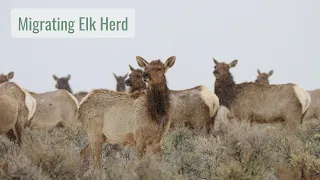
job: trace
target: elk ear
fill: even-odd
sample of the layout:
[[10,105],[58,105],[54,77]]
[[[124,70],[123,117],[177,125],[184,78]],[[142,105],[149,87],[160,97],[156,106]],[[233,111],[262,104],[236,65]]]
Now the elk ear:
[[257,71],[259,75],[261,74],[260,70],[258,69]]
[[170,56],[172,57],[168,58],[164,65],[165,69],[165,72],[175,64],[176,57],[174,56]]
[[118,76],[114,73],[113,74],[115,79],[118,80]]
[[132,72],[133,71],[135,70],[130,64],[129,67]]
[[14,71],[10,72],[7,74],[7,78],[10,79],[12,79],[14,76],[14,72],[12,72]]
[[229,64],[229,68],[232,68],[236,66],[238,62],[237,58],[236,60],[234,60],[230,63]]
[[70,80],[71,76],[69,73],[66,78],[68,79],[66,80]]
[[138,64],[141,68],[145,68],[149,63],[143,58],[139,56],[136,56],[136,59]]
[[219,63],[214,57],[213,60],[216,65],[217,64]]
[[270,72],[269,70],[268,76],[270,77],[273,73],[274,71],[272,69]]
[[129,73],[125,74],[123,78],[126,79],[128,75],[128,74]]
[[58,77],[55,75],[53,75],[53,79],[56,81],[58,81]]

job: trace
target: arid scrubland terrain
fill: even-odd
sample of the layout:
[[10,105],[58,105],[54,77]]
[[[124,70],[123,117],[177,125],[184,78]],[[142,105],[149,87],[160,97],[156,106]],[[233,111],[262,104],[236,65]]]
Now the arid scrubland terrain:
[[251,179],[320,179],[320,122],[316,120],[306,122],[294,132],[281,129],[255,125],[251,127],[250,124],[236,122],[228,123],[221,120],[216,123],[215,130],[209,136],[201,135],[194,135],[188,129],[179,129],[171,132],[165,137],[163,142],[164,154],[161,160],[157,161],[154,156],[148,155],[141,159],[137,158],[134,149],[127,147],[123,148],[105,144],[103,150],[103,169],[98,171],[93,170],[92,164],[82,164],[79,156],[81,149],[85,146],[87,139],[85,131],[80,127],[76,129],[58,128],[48,131],[33,131],[26,129],[21,149],[5,137],[0,137],[0,179],[35,179],[39,180],[52,179],[177,179],[236,179],[240,180]]

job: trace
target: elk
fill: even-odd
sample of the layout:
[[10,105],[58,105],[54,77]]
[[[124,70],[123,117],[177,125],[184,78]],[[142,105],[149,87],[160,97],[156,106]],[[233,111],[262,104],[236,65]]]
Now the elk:
[[19,146],[22,144],[22,139],[24,127],[27,122],[31,119],[35,111],[36,106],[36,102],[34,98],[26,91],[13,82],[8,81],[13,78],[15,72],[11,72],[7,75],[0,74],[0,124],[1,122],[0,130],[0,134],[6,134],[8,138],[12,140],[16,139]]
[[80,125],[80,123],[76,121],[76,115],[78,108],[78,102],[76,98],[72,94],[67,91],[63,89],[59,89],[55,91],[40,93],[29,92],[36,99],[37,107],[35,112],[29,124],[30,129],[37,130],[49,130],[55,127],[66,127],[71,128]]
[[269,71],[269,73],[261,73],[259,69],[257,70],[258,74],[257,79],[254,81],[257,83],[268,85],[269,83],[269,82],[268,78],[272,75],[274,71],[272,70]]
[[[311,98],[311,102],[308,108],[308,110],[306,114],[303,119],[303,121],[308,120],[315,118],[319,120],[320,120],[320,89],[315,89],[317,90],[310,90],[306,92],[309,93],[309,94]],[[270,77],[272,75],[273,71],[270,71],[268,74],[264,73],[260,73],[256,81],[257,82],[259,78],[259,83],[263,82],[265,84],[269,84],[268,77]],[[259,74],[259,71],[258,72]]]
[[126,91],[126,87],[125,82],[128,75],[128,73],[123,76],[117,76],[114,72],[113,74],[115,79],[117,83],[116,88],[116,90],[120,92],[124,92]]
[[220,105],[227,107],[235,118],[236,117],[240,120],[248,120],[252,123],[274,123],[282,121],[286,127],[293,128],[302,123],[302,120],[311,102],[310,95],[303,89],[296,85],[291,83],[279,85],[267,85],[249,82],[238,84],[235,83],[229,69],[237,65],[238,60],[235,60],[228,64],[223,62],[219,62],[213,58],[215,64],[213,73],[216,78],[215,85],[215,92],[220,101]]
[[58,89],[63,89],[67,90],[67,91],[75,96],[79,104],[83,98],[89,93],[85,91],[80,91],[74,94],[73,93],[73,92],[69,84],[69,80],[71,79],[71,75],[69,74],[65,77],[58,78],[56,75],[53,75],[53,79],[57,82],[56,83],[55,87]]
[[81,151],[81,155],[84,160],[90,151],[92,152],[94,160],[94,167],[101,168],[101,159],[102,143],[107,142],[113,144],[135,146],[135,147],[140,158],[149,152],[161,155],[161,148],[160,144],[163,137],[168,131],[170,124],[169,112],[170,104],[169,96],[170,96],[166,81],[165,72],[174,65],[176,58],[172,55],[164,64],[159,60],[154,60],[149,63],[141,57],[137,55],[136,59],[140,67],[145,68],[143,76],[148,85],[146,93],[141,93],[137,96],[133,96],[127,93],[110,90],[100,89],[93,90],[81,101],[78,113],[78,117],[84,126],[88,135],[88,140],[90,145],[85,146]]
[[[211,127],[214,123],[214,119],[216,115],[219,104],[219,100],[217,96],[208,88],[204,86],[196,86],[196,87],[189,89],[177,91],[178,90],[170,90],[170,100],[171,108],[170,106],[169,116],[171,119],[171,124],[170,129],[178,128],[184,126],[186,126],[194,130],[195,133],[203,132],[203,129],[210,133]],[[143,92],[147,87],[145,82],[143,79],[143,71],[140,69],[135,69],[130,65],[129,65],[131,72],[125,84],[130,87],[130,93]]]
[[129,77],[125,82],[125,86],[126,84],[129,88],[129,93],[142,92],[146,90],[147,89],[147,85],[143,78],[143,70],[141,69],[134,69],[130,64],[129,67],[131,71],[130,75],[129,73]]

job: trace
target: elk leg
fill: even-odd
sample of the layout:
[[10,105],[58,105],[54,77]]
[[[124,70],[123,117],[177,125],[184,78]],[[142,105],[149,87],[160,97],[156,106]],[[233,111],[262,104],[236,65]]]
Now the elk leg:
[[137,153],[139,158],[141,158],[145,155],[147,146],[146,147],[146,143],[142,140],[141,139],[137,141],[136,146],[136,153]]
[[16,142],[16,136],[13,129],[10,129],[6,134],[6,135],[9,140],[14,142],[15,140]]
[[286,128],[288,128],[294,130],[297,128],[299,121],[300,123],[301,113],[300,115],[297,113],[288,113],[284,118],[285,121],[284,121]]
[[105,141],[105,136],[101,133],[102,134],[98,133],[100,134],[95,134],[96,136],[92,138],[91,144],[91,148],[93,155],[94,163],[94,167],[100,169],[101,167],[102,151],[102,146]]
[[55,126],[58,128],[64,128],[64,126],[62,122],[61,121]]
[[151,147],[152,151],[157,157],[159,160],[163,157],[162,156],[163,151],[161,147],[161,142],[159,141],[157,141],[153,143]]
[[80,155],[81,160],[83,163],[87,162],[88,157],[91,152],[90,144],[88,144],[81,150]]
[[17,122],[15,125],[15,128],[17,136],[17,142],[20,147],[22,143],[22,138],[23,124],[22,126],[21,122]]
[[[305,117],[308,112],[308,109],[302,114],[300,124],[302,124]],[[316,115],[313,116],[316,118]]]

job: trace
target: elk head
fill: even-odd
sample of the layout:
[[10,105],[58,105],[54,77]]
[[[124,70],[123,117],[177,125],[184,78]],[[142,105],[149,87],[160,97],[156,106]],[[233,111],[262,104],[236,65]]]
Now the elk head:
[[163,83],[166,82],[165,74],[169,68],[170,68],[174,65],[176,58],[175,56],[171,56],[171,57],[167,59],[165,63],[163,63],[159,60],[154,60],[149,63],[146,60],[139,56],[136,57],[136,58],[138,65],[142,68],[144,68],[143,79],[150,85],[158,85]]
[[235,60],[234,60],[228,64],[223,62],[219,62],[215,59],[213,57],[213,60],[215,64],[213,73],[217,79],[227,77],[230,73],[230,71],[229,70],[237,65],[238,61],[237,59]]
[[57,82],[56,83],[55,87],[58,89],[64,89],[70,92],[71,93],[72,93],[69,83],[69,81],[71,77],[70,73],[69,75],[68,75],[65,77],[58,78],[56,75],[53,75],[53,79]]
[[265,84],[269,84],[269,82],[268,78],[272,75],[274,71],[272,70],[269,71],[269,73],[261,73],[259,69],[257,70],[258,74],[257,79],[255,81],[256,83]]
[[130,91],[131,93],[136,91],[140,91],[144,89],[146,89],[146,83],[143,78],[143,71],[140,69],[134,69],[130,64],[129,66],[131,72],[128,79],[125,82],[126,85],[130,87]]
[[117,76],[114,72],[113,74],[115,79],[117,83],[116,90],[119,91],[125,91],[126,88],[125,83],[126,79],[128,75],[128,73],[123,76]]

